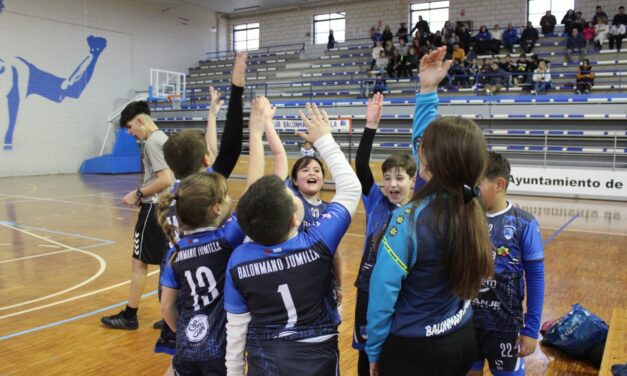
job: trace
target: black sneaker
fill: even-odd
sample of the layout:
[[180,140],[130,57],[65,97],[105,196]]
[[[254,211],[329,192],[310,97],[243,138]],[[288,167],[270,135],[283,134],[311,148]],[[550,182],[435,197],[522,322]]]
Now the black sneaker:
[[108,328],[130,330],[134,330],[138,329],[138,320],[136,316],[130,319],[125,318],[123,314],[125,312],[122,311],[116,315],[109,316],[101,318],[101,322],[104,326]]
[[160,320],[156,322],[153,325],[153,329],[160,329],[165,325],[164,320]]

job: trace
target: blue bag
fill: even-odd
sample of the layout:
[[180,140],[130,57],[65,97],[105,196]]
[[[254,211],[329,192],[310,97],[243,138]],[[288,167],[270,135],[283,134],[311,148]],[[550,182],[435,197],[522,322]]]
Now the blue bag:
[[577,357],[585,356],[587,351],[593,346],[605,342],[608,334],[608,325],[601,319],[597,316],[591,313],[579,304],[574,304],[569,312],[561,318],[549,329],[544,334],[543,342],[556,347],[568,354]]

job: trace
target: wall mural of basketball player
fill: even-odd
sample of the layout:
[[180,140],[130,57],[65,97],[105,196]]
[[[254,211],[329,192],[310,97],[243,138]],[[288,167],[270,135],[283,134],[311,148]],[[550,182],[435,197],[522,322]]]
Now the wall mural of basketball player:
[[[101,53],[106,48],[107,42],[105,38],[90,35],[86,40],[89,47],[89,53],[78,65],[72,74],[67,78],[62,78],[42,70],[22,57],[16,57],[4,60],[0,57],[0,134],[6,128],[4,135],[4,150],[13,150],[13,134],[17,121],[20,104],[29,96],[35,94],[60,104],[66,98],[79,98],[92,77],[96,64]],[[0,0],[0,14],[4,5],[2,0]]]

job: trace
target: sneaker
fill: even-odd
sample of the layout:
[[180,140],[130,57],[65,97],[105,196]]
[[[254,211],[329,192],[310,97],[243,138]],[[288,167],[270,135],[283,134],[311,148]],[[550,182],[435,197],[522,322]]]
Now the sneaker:
[[581,94],[580,90],[576,90],[575,94],[580,95]]
[[530,94],[532,95],[536,95],[538,93],[534,90],[531,90]]
[[585,90],[585,94],[590,94],[590,91],[589,90]]
[[101,318],[101,322],[105,327],[115,329],[134,330],[138,329],[138,321],[137,317],[128,319],[123,316],[124,311],[122,311],[116,315],[109,316]]
[[153,329],[161,329],[165,324],[163,319],[158,321],[153,324]]

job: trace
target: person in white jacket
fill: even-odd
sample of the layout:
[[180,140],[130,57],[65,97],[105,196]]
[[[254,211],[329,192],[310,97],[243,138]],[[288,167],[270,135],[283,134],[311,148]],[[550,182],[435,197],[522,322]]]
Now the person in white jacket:
[[594,38],[595,46],[598,51],[601,51],[602,47],[606,40],[608,40],[608,36],[610,29],[606,19],[604,17],[600,17],[596,26],[595,27],[595,34]]
[[534,83],[535,89],[531,92],[533,95],[538,94],[545,94],[547,89],[551,84],[551,78],[550,69],[544,60],[539,60],[538,68],[534,71],[532,79]]

